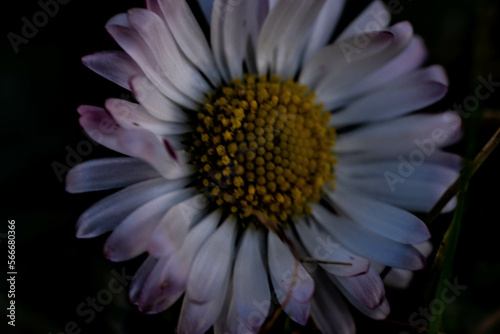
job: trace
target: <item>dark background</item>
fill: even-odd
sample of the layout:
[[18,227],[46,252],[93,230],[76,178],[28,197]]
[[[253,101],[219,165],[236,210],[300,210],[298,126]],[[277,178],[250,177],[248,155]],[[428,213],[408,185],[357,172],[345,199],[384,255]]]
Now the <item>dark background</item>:
[[[20,35],[24,17],[31,21],[34,14],[42,10],[37,1],[5,2],[1,10],[0,75],[0,139],[1,172],[0,243],[1,262],[0,332],[21,333],[72,333],[65,326],[73,320],[81,333],[168,333],[174,331],[180,305],[158,315],[142,315],[128,300],[128,288],[112,296],[112,300],[87,324],[91,314],[77,315],[77,307],[107,288],[113,270],[133,275],[143,257],[124,263],[113,263],[103,258],[102,249],[106,236],[93,239],[76,240],[74,229],[77,218],[84,210],[107,193],[73,195],[66,193],[58,175],[64,174],[64,169],[54,170],[54,162],[61,168],[77,161],[74,157],[68,160],[68,152],[78,149],[86,139],[78,123],[76,108],[81,104],[102,105],[107,97],[130,97],[127,92],[88,70],[80,62],[81,56],[98,51],[118,48],[104,28],[105,22],[112,16],[133,7],[144,7],[143,1],[122,0],[118,1],[74,0],[59,6],[58,12],[27,43],[19,46],[19,52],[15,53],[7,37],[9,31]],[[444,110],[472,95],[479,83],[478,76],[486,78],[491,74],[495,81],[500,81],[499,4],[497,0],[421,1],[401,0],[402,12],[393,16],[393,22],[409,19],[418,35],[423,36],[430,50],[430,63],[440,63],[447,69],[450,79],[449,93],[437,106]],[[500,153],[496,151],[471,180],[459,245],[456,253],[454,276],[467,288],[452,304],[445,304],[443,330],[447,333],[500,333],[500,288],[500,261],[498,256],[499,190]],[[433,284],[427,268],[418,273],[409,289],[402,291],[387,290],[392,312],[386,321],[373,321],[355,313],[359,333],[423,333],[421,329],[411,328],[409,317],[421,307],[429,307],[428,290]],[[484,101],[466,120],[466,138],[451,149],[461,154],[477,153],[500,125],[500,100],[497,94]],[[16,221],[16,326],[14,331],[6,326],[6,233],[8,220]],[[344,27],[369,1],[349,1],[339,26]],[[283,316],[274,327],[273,332],[311,332],[313,327],[312,323],[306,328],[291,324]],[[449,214],[440,218],[433,227],[434,243],[438,244],[453,215]],[[113,154],[103,147],[93,146],[88,155],[81,156],[82,161]],[[485,331],[476,331],[487,320],[498,322]]]

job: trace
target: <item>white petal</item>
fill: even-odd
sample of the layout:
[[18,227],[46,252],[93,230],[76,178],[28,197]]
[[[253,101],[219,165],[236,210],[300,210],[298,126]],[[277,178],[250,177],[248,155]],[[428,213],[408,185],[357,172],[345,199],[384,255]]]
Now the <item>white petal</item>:
[[325,46],[331,37],[336,26],[341,13],[344,6],[345,0],[327,0],[323,6],[317,18],[312,31],[305,51],[304,58],[305,62],[310,59],[312,55],[313,55],[324,46]]
[[244,61],[247,60],[247,68],[251,73],[255,62],[255,56],[253,52],[255,49],[255,41],[260,28],[259,18],[262,11],[267,9],[267,4],[263,1],[253,1],[235,2],[220,0],[215,0],[213,7],[211,33],[213,51],[219,71],[222,73],[226,81],[231,78],[241,78],[243,75],[243,69]]
[[[410,59],[419,53],[424,53],[425,48],[419,38],[415,37],[408,47],[395,59],[389,64],[369,77],[368,79],[363,80],[363,84],[373,87],[379,87],[383,85],[384,89],[391,87],[405,86],[420,83],[432,82],[441,84],[443,86],[448,87],[449,81],[445,69],[439,65],[433,65],[428,67],[416,69],[423,62],[424,58],[423,56],[417,57],[419,59]],[[380,78],[377,83],[375,83],[375,74]],[[392,70],[403,75],[395,76]],[[419,51],[411,49],[424,49]],[[391,65],[391,69],[388,65]]]
[[336,278],[340,285],[341,285],[361,304],[371,309],[376,308],[382,302],[385,297],[385,291],[383,283],[380,277],[373,267],[368,272],[360,275],[349,277],[343,277],[337,276]]
[[372,309],[367,308],[360,304],[359,305],[357,301],[350,301],[357,309],[367,316],[373,319],[377,320],[381,320],[386,319],[390,312],[390,307],[389,303],[385,297],[381,302],[376,308]]
[[[213,325],[213,330],[214,334],[231,334],[236,331],[231,330],[232,327],[227,323],[238,318],[236,308],[234,305],[234,300],[232,290],[233,290],[232,281],[232,277],[228,282],[227,292],[223,306],[219,315]],[[239,324],[240,330],[245,331],[241,329],[245,326],[245,325]],[[246,334],[245,332],[240,334]]]
[[433,65],[428,67],[427,67],[414,71],[403,78],[397,79],[402,83],[406,82],[431,81],[439,82],[443,85],[448,86],[449,82],[448,77],[444,68],[440,65]]
[[343,284],[339,282],[339,277],[328,275],[330,279],[339,289],[352,305],[356,307],[360,311],[371,318],[379,320],[386,318],[390,311],[390,308],[384,293],[381,295],[377,305],[370,307],[366,306],[363,302],[367,300],[365,294],[372,295],[377,298],[379,294],[375,295],[368,290],[375,287],[367,281],[365,287],[361,286],[355,286],[359,283],[363,284],[364,278],[359,279],[356,277],[349,277],[344,279],[353,279],[355,281]]
[[151,312],[160,312],[169,307],[183,294],[186,287],[188,276],[193,262],[198,251],[215,230],[220,219],[221,215],[221,211],[215,211],[208,215],[191,230],[186,237],[180,249],[176,252],[169,256],[165,263],[158,272],[156,276],[149,278],[139,303],[143,309],[147,309]]
[[[169,256],[165,256],[158,259],[156,264],[153,269],[144,282],[139,295],[136,303],[140,311],[147,314],[155,314],[162,311],[166,309],[166,308],[161,307],[159,302],[160,300],[158,291],[161,291],[164,286],[169,283],[164,283],[164,278],[165,274],[166,264],[169,260]],[[176,299],[180,298],[180,293],[179,295]]]
[[97,142],[115,151],[134,157],[138,158],[148,163],[158,171],[163,176],[168,179],[178,178],[192,174],[192,169],[170,149],[168,142],[164,141],[163,143],[151,132],[141,129],[127,130],[120,127],[112,117],[107,114],[105,110],[100,108],[87,106],[80,106],[79,111],[82,115],[80,118],[80,124],[88,135]]
[[191,159],[191,155],[186,152],[188,148],[185,144],[184,139],[185,141],[185,136],[181,135],[168,135],[164,136],[161,136],[167,140],[171,149],[177,153],[181,152],[182,153],[180,154],[185,156],[181,158],[187,158],[183,160],[185,164],[188,164],[190,159]]
[[[368,162],[361,165],[351,165],[340,163],[337,166],[336,174],[343,179],[350,178],[354,178],[360,180],[380,177],[387,180],[388,173],[393,173],[390,175],[398,175],[403,179],[416,179],[427,182],[433,182],[446,185],[451,185],[456,179],[458,171],[444,166],[435,165],[430,163],[425,163],[424,157],[420,160],[414,159],[399,158],[392,160],[382,159],[378,161]],[[396,186],[392,187],[391,184],[386,184],[392,191],[396,191]]]
[[426,260],[423,255],[410,245],[398,243],[373,233],[354,223],[346,219],[338,217],[319,204],[313,205],[313,215],[321,226],[328,231],[344,246],[356,254],[385,264],[389,266],[406,269],[417,270],[424,267]]
[[257,68],[259,75],[267,75],[268,70],[272,67],[275,54],[275,48],[278,43],[278,39],[287,25],[290,25],[295,14],[301,6],[301,3],[297,1],[292,1],[288,2],[284,1],[277,1],[269,5],[271,9],[263,24],[257,46]]
[[96,203],[82,214],[79,219],[76,226],[77,231],[76,234],[78,238],[89,238],[97,236],[112,230],[132,212],[145,203],[164,194],[181,188],[188,184],[189,180],[185,179],[167,181],[163,178],[157,178],[133,185],[111,195]]
[[283,78],[290,78],[295,76],[300,67],[302,60],[304,50],[307,44],[317,18],[325,1],[314,1],[312,2],[303,2],[308,5],[293,16],[293,24],[284,30],[284,34],[279,37],[279,42],[276,48],[276,61],[273,67],[275,70],[274,72],[278,74]]
[[155,170],[145,163],[137,159],[124,157],[122,158],[109,158],[86,161],[76,166],[67,174],[66,181],[66,191],[73,193],[77,193],[110,189],[123,187],[160,176]]
[[229,217],[224,222],[207,241],[202,247],[195,259],[189,275],[186,292],[189,299],[194,302],[204,303],[212,300],[225,289],[224,285],[224,278],[231,270],[231,265],[234,255],[235,241],[237,229],[237,224],[234,217]]
[[393,268],[389,274],[384,278],[384,283],[385,285],[394,289],[407,289],[413,277],[414,276],[412,271],[405,270],[401,269]]
[[198,71],[192,66],[179,49],[171,33],[163,20],[157,15],[150,11],[144,9],[136,8],[128,11],[128,18],[132,25],[150,48],[157,62],[161,69],[168,77],[173,84],[182,92],[189,92],[189,97],[198,102],[203,102],[205,93],[210,92],[211,88]]
[[406,289],[409,285],[410,282],[413,277],[413,272],[411,271],[396,268],[392,268],[390,272],[388,273],[384,279],[384,283],[385,285],[394,289]]
[[378,152],[386,156],[390,153],[395,154],[404,154],[406,157],[414,151],[419,150],[419,144],[430,142],[434,148],[446,146],[455,143],[460,137],[460,131],[461,121],[459,116],[454,112],[448,112],[437,114],[422,114],[412,115],[365,126],[355,130],[338,136],[334,149],[340,153],[369,151]]
[[357,18],[352,21],[346,29],[339,35],[337,39],[338,41],[346,39],[357,34],[365,33],[382,30],[388,25],[391,19],[391,16],[385,4],[381,1],[376,0],[370,3]]
[[130,79],[134,76],[144,74],[137,64],[129,55],[122,51],[104,51],[85,56],[82,59],[83,64],[98,74],[126,89],[130,90],[131,88],[129,84]]
[[410,112],[424,108],[440,100],[447,92],[447,87],[440,83],[439,82],[414,82],[404,85],[391,85],[355,101],[342,111],[333,114],[330,119],[330,124],[338,128],[358,123],[379,121],[403,115]]
[[303,53],[301,52],[306,44],[312,30],[315,21],[325,1],[315,1],[311,2],[297,1],[279,1],[270,13],[263,25],[257,47],[257,62],[258,70],[260,75],[265,75],[270,68],[272,73],[280,75],[283,78],[289,78],[294,76],[298,70]]
[[246,24],[250,24],[245,16],[250,8],[250,6],[255,6],[256,1],[251,1],[241,2],[235,6],[230,2],[222,0],[215,0],[211,19],[219,22],[216,26],[219,31],[215,32],[221,37],[220,43],[224,46],[214,56],[222,58],[217,61],[220,67],[225,65],[230,78],[239,78],[243,76],[243,65],[247,44],[249,40],[249,33]]
[[416,244],[413,246],[426,257],[427,257],[432,253],[433,247],[431,242],[429,241],[425,241],[425,242],[417,244]]
[[186,2],[183,0],[159,0],[158,3],[164,18],[173,36],[179,47],[189,60],[199,69],[203,72],[213,85],[218,86],[220,83],[220,77],[216,69],[215,63],[208,43],[197,21]]
[[130,83],[134,96],[141,105],[145,107],[150,114],[158,119],[165,121],[182,123],[188,121],[189,119],[187,115],[179,106],[164,95],[157,88],[146,76],[136,76],[131,79]]
[[246,64],[248,73],[258,73],[257,66],[257,47],[262,27],[271,9],[271,5],[269,0],[258,0],[255,1],[257,8],[254,9],[254,16],[257,18],[254,24],[249,31],[250,35],[250,39],[246,49]]
[[177,103],[191,109],[196,109],[198,106],[194,100],[182,93],[171,81],[169,77],[170,73],[164,71],[159,65],[151,49],[141,37],[135,29],[115,24],[109,24],[105,27],[110,34],[116,41],[134,60],[140,67],[144,73],[164,95]]
[[226,3],[218,0],[214,0],[212,9],[210,25],[210,40],[212,48],[212,51],[216,65],[222,78],[225,82],[229,82],[230,77],[228,69],[227,62],[224,52],[225,45],[224,42],[224,13],[220,10],[226,8]]
[[[354,181],[348,181],[349,187],[343,182],[338,184],[345,189],[352,189],[367,196],[383,201],[410,211],[421,212],[429,212],[445,192],[449,186],[444,185],[433,182],[429,182],[412,179],[398,179],[392,175],[387,175],[386,179],[378,178],[365,179],[360,182]],[[456,205],[456,198],[453,198],[445,207],[442,212],[446,213],[452,211]],[[390,188],[392,186],[395,192],[392,192]]]
[[132,303],[137,304],[145,282],[155,266],[157,262],[157,260],[151,256],[147,256],[149,257],[144,261],[135,274],[130,286],[129,297]]
[[193,188],[179,190],[165,194],[143,205],[130,214],[111,234],[108,238],[104,247],[105,256],[112,261],[124,261],[132,258],[147,250],[149,240],[156,226],[165,213],[169,210],[169,208],[192,195]]
[[151,238],[148,250],[150,254],[157,256],[165,256],[171,254],[179,248],[180,248],[192,224],[198,221],[203,215],[208,204],[208,200],[204,194],[199,194],[188,199],[173,206],[158,224]]
[[[370,73],[366,73],[365,76],[354,85],[349,87],[348,95],[355,97],[345,99],[347,101],[353,101],[358,96],[376,90],[389,84],[397,86],[399,80],[402,83],[407,83],[412,81],[413,75],[412,71],[419,72],[414,70],[421,66],[426,59],[427,55],[427,50],[422,39],[417,36],[413,36],[408,44],[404,46],[405,38],[400,38],[401,42],[394,48],[397,52],[403,44],[403,50],[391,60],[388,58],[385,62],[380,62],[377,67],[373,69]],[[428,78],[428,81],[437,81],[448,87],[447,81],[442,81],[436,77],[434,78]]]
[[[427,156],[425,161],[428,163],[445,167],[452,169],[459,170],[461,169],[463,160],[459,155],[443,151],[442,149],[436,148],[427,141],[426,146],[421,146],[424,148],[424,152]],[[339,162],[338,164],[354,166],[357,165],[361,165],[372,162],[375,160],[385,161],[398,160],[398,155],[390,152],[383,154],[386,152],[358,152],[360,153],[348,154],[339,154],[337,155]]]
[[425,224],[420,219],[406,211],[385,203],[374,200],[363,196],[351,194],[347,192],[333,191],[327,194],[338,211],[348,217],[361,226],[373,232],[395,241],[402,243],[415,244],[420,243],[430,238],[430,234]]
[[305,326],[310,316],[311,308],[311,301],[301,302],[293,299],[288,302],[284,308],[284,312],[290,317],[290,319],[303,326]]
[[310,256],[317,260],[337,262],[350,263],[350,265],[319,264],[324,270],[335,275],[346,276],[358,275],[366,272],[369,267],[369,261],[366,259],[355,255],[348,251],[339,244],[332,241],[331,236],[319,229],[313,224],[310,226],[306,226],[305,222],[303,221],[295,225],[298,234]]
[[355,325],[349,310],[342,297],[334,286],[319,273],[312,273],[315,283],[315,290],[311,304],[311,317],[322,333],[329,334],[355,334]]
[[116,25],[129,28],[132,28],[132,26],[129,21],[126,13],[119,13],[110,18],[106,23],[106,26],[111,25]]
[[[426,212],[430,210],[453,182],[458,178],[459,172],[456,170],[429,164],[413,167],[409,163],[397,165],[397,162],[393,162],[390,169],[388,167],[379,173],[361,178],[348,176],[339,173],[337,179],[339,189],[363,194],[369,197],[398,206],[407,210],[412,211]],[[453,209],[456,204],[456,199],[452,199],[443,211],[448,212]]]
[[[246,328],[244,321],[238,313],[236,306],[234,293],[230,299],[228,304],[225,305],[222,311],[214,325],[214,334],[254,334],[247,326]],[[226,296],[226,303],[228,302],[227,299],[228,296]]]
[[[399,289],[407,289],[413,277],[413,272],[403,269],[391,268],[390,272],[387,274],[383,280],[385,285],[392,288]],[[417,249],[426,257],[430,255],[432,251],[432,246],[431,242],[427,241],[413,246]],[[372,265],[376,268],[379,273],[383,271],[387,267],[377,262],[373,262]]]
[[188,124],[172,123],[159,120],[150,115],[141,105],[124,100],[112,98],[106,100],[105,105],[106,108],[121,127],[128,129],[137,129],[143,128],[152,132],[158,135],[169,135],[184,134],[192,130]]
[[198,303],[190,300],[186,294],[183,302],[177,330],[180,334],[184,333],[191,334],[204,333],[213,325],[219,316],[225,301],[228,290],[228,284],[230,275],[230,271],[226,271],[225,275],[220,279],[224,280],[221,283],[222,289],[211,300],[204,303]]
[[[292,320],[300,324],[305,324],[309,316],[310,308],[310,302],[314,289],[314,282],[311,277],[300,263],[295,259],[290,250],[274,233],[268,233],[268,262],[271,280],[278,301],[282,304],[287,300],[284,310]],[[294,275],[296,265],[298,265],[297,275]]]
[[268,0],[269,4],[269,8],[270,10],[274,9],[274,8],[278,2],[280,0]]
[[[388,32],[394,35],[394,38],[388,47],[384,48],[379,52],[366,57],[363,51],[366,49],[353,46],[342,46],[347,50],[344,55],[346,59],[345,65],[339,68],[335,71],[330,71],[315,89],[318,101],[321,101],[326,109],[335,109],[345,105],[350,102],[361,93],[359,86],[363,87],[365,80],[386,64],[390,62],[407,47],[411,41],[413,34],[413,29],[410,23],[406,22],[401,22],[387,29]],[[363,46],[367,43],[370,43],[370,35],[361,35],[365,40],[357,44]],[[353,57],[358,53],[361,57]]]
[[263,301],[270,301],[271,297],[264,260],[263,248],[264,244],[264,236],[262,232],[254,228],[250,227],[245,232],[235,261],[233,279],[233,297],[237,311],[237,315],[241,318],[241,322],[253,332],[257,332],[265,320],[269,312],[269,308],[262,312],[260,305]]
[[269,233],[268,238],[268,259],[271,278],[278,284],[275,288],[279,288],[286,294],[292,288],[293,290],[291,294],[292,298],[302,302],[309,301],[312,295],[314,288],[314,283],[312,279],[305,269],[299,263],[298,267],[297,276],[293,277],[295,267],[298,260],[295,259],[287,245],[281,241],[277,235],[273,233]]
[[[408,157],[389,151],[387,152],[361,152],[350,154],[349,153],[337,155],[339,161],[336,166],[336,173],[354,176],[356,175],[360,176],[367,172],[373,175],[377,173],[382,174],[390,169],[401,168],[401,172],[395,170],[397,174],[403,173],[399,176],[407,177],[408,173],[412,172],[412,167],[419,167],[420,165],[410,162],[410,154]],[[459,156],[453,153],[446,152],[441,149],[435,147],[436,145],[431,141],[427,140],[414,147],[418,148],[424,153],[425,159],[424,164],[428,164],[438,166],[457,171],[461,169],[463,164],[463,159]],[[416,150],[411,156],[414,163],[421,155]],[[376,173],[371,172],[373,168],[379,168]],[[383,164],[386,164],[386,168],[382,170]],[[399,166],[393,165],[395,161]],[[388,167],[391,162],[392,166]]]
[[159,4],[159,0],[146,0],[146,8],[150,11],[163,18],[163,14]]
[[366,35],[369,44],[364,47],[359,53],[355,53],[351,56],[346,56],[346,48],[351,45],[355,45],[360,37],[357,35],[341,42],[327,46],[316,53],[306,64],[299,76],[299,82],[306,85],[311,89],[315,89],[321,81],[328,76],[332,76],[357,60],[365,58],[378,53],[390,46],[394,38],[393,34],[387,31],[371,33]]
[[[258,19],[259,19],[258,13],[263,10],[263,1],[246,1],[234,3],[230,1],[228,2],[224,0],[220,1],[216,0],[213,7],[217,9],[217,16],[220,21],[218,27],[222,30],[223,52],[223,63],[225,62],[228,68],[230,78],[241,78],[243,75],[243,61],[249,56],[246,49],[251,49],[255,50],[255,45],[249,47],[249,43],[253,43],[252,35],[258,35],[260,28]],[[251,58],[255,58],[254,54]]]

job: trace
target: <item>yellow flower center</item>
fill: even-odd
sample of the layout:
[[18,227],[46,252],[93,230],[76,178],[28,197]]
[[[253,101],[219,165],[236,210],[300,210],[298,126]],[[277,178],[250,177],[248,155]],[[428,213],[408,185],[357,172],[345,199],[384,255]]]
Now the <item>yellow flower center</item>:
[[333,182],[334,178],[333,169],[335,161],[331,148],[334,144],[335,129],[327,126],[329,119],[329,113],[323,112],[321,104],[314,104],[314,94],[291,79],[282,82],[278,76],[271,77],[247,75],[244,79],[235,79],[228,85],[214,91],[207,96],[207,101],[197,116],[199,121],[194,136],[193,150],[195,163],[199,166],[198,176],[204,192],[219,205],[228,205],[233,213],[239,214],[243,222],[258,217],[265,217],[276,223],[285,223],[291,215],[311,211],[308,203],[319,201],[322,187],[325,182]]

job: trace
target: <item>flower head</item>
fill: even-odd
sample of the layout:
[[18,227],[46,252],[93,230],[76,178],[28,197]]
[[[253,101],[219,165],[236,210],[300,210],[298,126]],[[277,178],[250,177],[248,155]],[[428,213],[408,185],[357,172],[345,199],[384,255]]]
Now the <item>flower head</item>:
[[[67,190],[74,193],[117,188],[121,190],[95,204],[82,215],[77,224],[77,237],[91,237],[112,231],[105,245],[105,256],[114,261],[125,261],[146,252],[150,254],[138,271],[130,289],[130,299],[145,313],[161,312],[183,297],[178,329],[182,333],[201,333],[213,326],[218,333],[256,333],[277,306],[271,306],[274,295],[291,320],[305,325],[310,316],[324,333],[353,333],[354,325],[342,295],[361,312],[378,320],[390,313],[382,280],[376,271],[388,265],[396,269],[386,278],[399,286],[408,282],[411,270],[423,269],[429,233],[424,223],[410,212],[428,211],[458,175],[460,158],[441,149],[459,139],[460,118],[454,112],[412,114],[442,98],[447,91],[447,78],[441,66],[421,67],[427,54],[424,45],[407,21],[387,27],[391,15],[379,0],[372,3],[329,44],[344,2],[336,0],[200,1],[210,25],[210,45],[185,0],[149,0],[146,9],[132,9],[111,19],[105,26],[124,51],[101,52],[82,58],[86,66],[132,92],[137,102],[109,98],[104,107],[80,106],[81,126],[97,142],[126,156],[88,161],[74,168],[67,177]],[[452,201],[444,210],[451,210],[456,205]]]

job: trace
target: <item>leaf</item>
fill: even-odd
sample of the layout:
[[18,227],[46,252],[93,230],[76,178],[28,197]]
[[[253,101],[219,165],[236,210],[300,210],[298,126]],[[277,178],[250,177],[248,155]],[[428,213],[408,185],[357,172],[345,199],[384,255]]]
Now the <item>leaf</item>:
[[[452,278],[454,259],[459,239],[460,230],[465,210],[466,202],[466,191],[471,177],[487,159],[500,142],[500,127],[479,153],[478,153],[473,161],[465,166],[459,178],[448,190],[443,196],[430,213],[428,223],[434,219],[453,196],[459,193],[458,201],[452,222],[446,232],[436,255],[431,272],[435,276],[439,273],[438,283],[436,289],[435,299],[439,300],[442,292],[445,287],[445,282]],[[441,322],[443,311],[430,320],[429,334],[436,334],[440,333]]]

